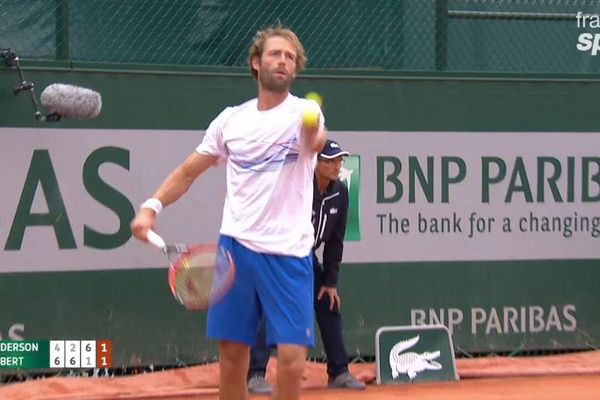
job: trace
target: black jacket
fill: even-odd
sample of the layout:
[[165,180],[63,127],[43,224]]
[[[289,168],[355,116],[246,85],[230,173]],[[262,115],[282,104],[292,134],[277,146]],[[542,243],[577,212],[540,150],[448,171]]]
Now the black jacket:
[[343,243],[346,227],[348,207],[348,190],[345,184],[339,180],[331,182],[326,189],[323,195],[319,194],[316,178],[314,178],[314,187],[312,218],[315,234],[315,241],[313,249],[313,262],[315,266],[320,265],[315,251],[324,243],[323,256],[323,262],[321,267],[324,271],[324,280],[323,285],[329,287],[335,287],[337,284],[339,268],[342,259],[343,251]]

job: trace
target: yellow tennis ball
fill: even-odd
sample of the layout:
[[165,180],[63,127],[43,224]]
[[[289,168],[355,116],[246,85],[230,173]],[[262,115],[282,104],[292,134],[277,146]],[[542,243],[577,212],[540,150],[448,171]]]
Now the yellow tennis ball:
[[303,127],[309,128],[313,128],[318,126],[320,114],[320,108],[315,104],[310,106],[309,106],[303,111],[302,116],[302,123]]
[[310,92],[308,92],[305,97],[308,100],[312,100],[316,102],[319,106],[320,107],[322,107],[323,103],[322,97],[316,92],[312,91]]

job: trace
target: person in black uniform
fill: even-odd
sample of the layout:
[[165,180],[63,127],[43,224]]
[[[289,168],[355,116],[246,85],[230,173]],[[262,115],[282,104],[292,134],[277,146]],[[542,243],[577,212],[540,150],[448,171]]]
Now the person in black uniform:
[[[349,373],[347,353],[343,341],[341,316],[340,311],[341,301],[336,289],[340,264],[343,253],[343,241],[345,233],[348,207],[348,190],[345,184],[338,179],[344,156],[350,155],[347,151],[343,151],[337,142],[328,139],[319,155],[315,171],[312,218],[315,234],[315,243],[313,247],[314,293],[314,302],[315,312],[327,360],[328,387],[362,390],[367,386]],[[248,389],[251,394],[270,394],[273,388],[265,379],[266,367],[272,350],[266,346],[264,320],[259,326],[257,344],[250,350],[250,365],[248,375]],[[316,250],[324,243],[322,264],[317,258]]]

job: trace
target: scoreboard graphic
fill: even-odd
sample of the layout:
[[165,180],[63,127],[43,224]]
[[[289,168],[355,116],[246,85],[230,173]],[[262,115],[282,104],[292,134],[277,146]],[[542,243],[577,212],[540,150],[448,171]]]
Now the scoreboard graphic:
[[110,340],[44,340],[10,341],[0,341],[0,369],[56,369],[93,368],[112,368],[112,345]]

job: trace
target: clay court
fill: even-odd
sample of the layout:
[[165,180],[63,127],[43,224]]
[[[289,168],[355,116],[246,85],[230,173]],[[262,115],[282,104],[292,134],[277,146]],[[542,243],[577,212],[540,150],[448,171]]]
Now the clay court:
[[[600,350],[562,355],[535,357],[492,357],[457,360],[457,369],[461,379],[457,382],[446,382],[380,386],[375,384],[375,366],[369,363],[351,364],[349,369],[360,379],[370,383],[365,391],[326,390],[325,364],[309,363],[304,376],[302,399],[376,399],[380,400],[395,399],[450,400],[467,399],[490,400],[538,400],[600,399]],[[98,378],[58,377],[6,385],[0,388],[0,398],[14,400],[56,400],[163,399],[176,400],[199,399],[218,399],[218,364],[199,366],[124,377]],[[266,379],[271,381],[276,367],[276,360],[270,360]],[[267,397],[251,396],[258,399]]]

